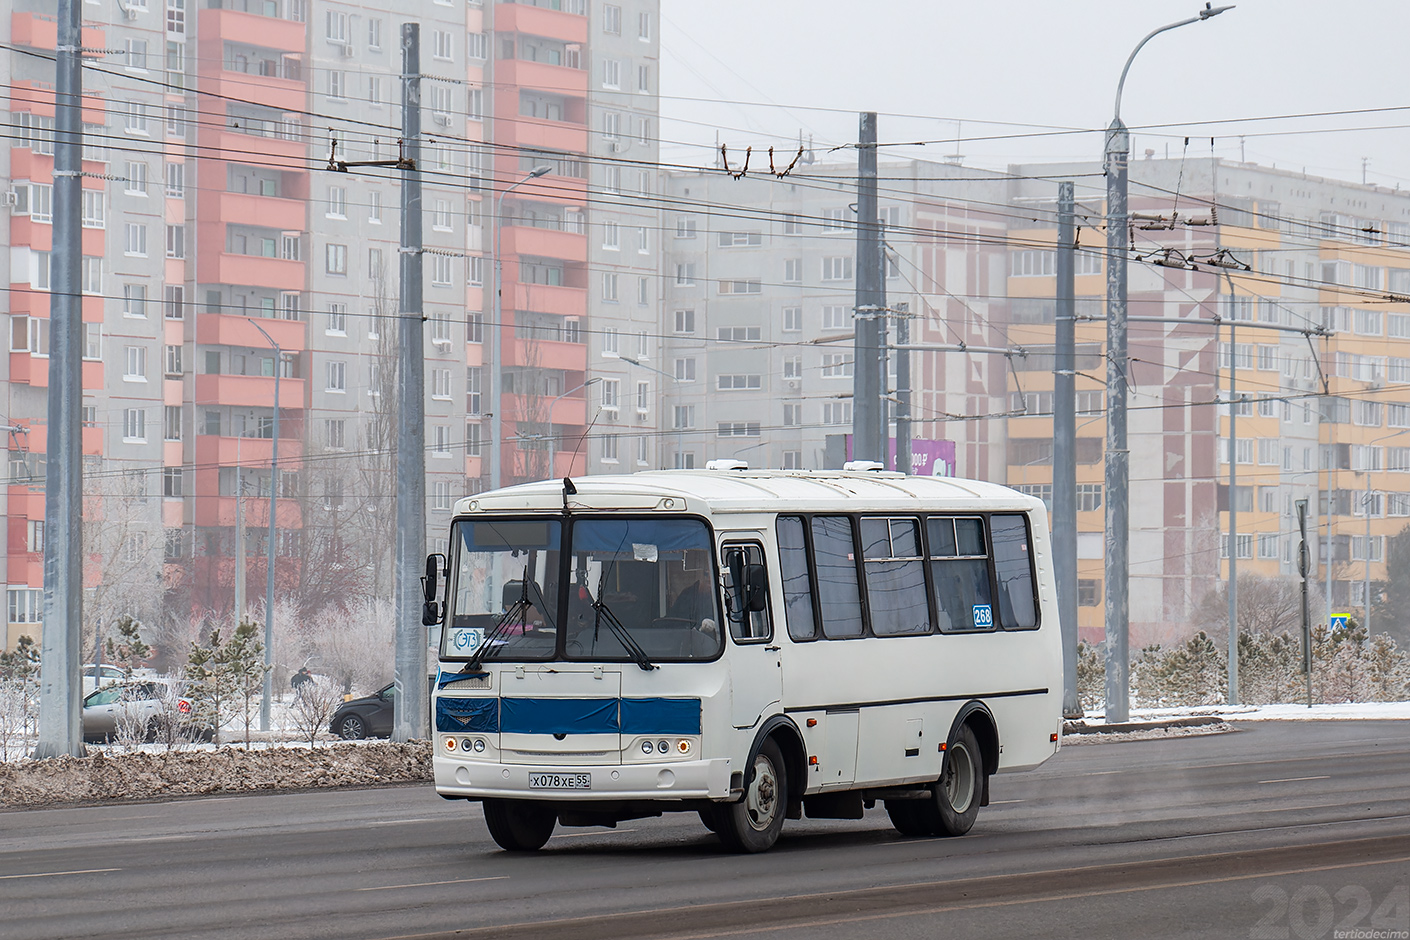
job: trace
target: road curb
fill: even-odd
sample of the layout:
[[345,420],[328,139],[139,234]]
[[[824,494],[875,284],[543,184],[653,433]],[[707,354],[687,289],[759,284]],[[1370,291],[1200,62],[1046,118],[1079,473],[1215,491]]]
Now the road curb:
[[1063,735],[1104,734],[1116,734],[1179,728],[1210,727],[1228,725],[1225,720],[1218,716],[1196,716],[1192,717],[1154,721],[1113,723],[1088,723],[1082,720],[1064,722]]

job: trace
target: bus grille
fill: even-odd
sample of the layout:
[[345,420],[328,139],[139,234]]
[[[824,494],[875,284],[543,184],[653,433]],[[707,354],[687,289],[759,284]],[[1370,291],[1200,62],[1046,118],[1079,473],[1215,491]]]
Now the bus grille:
[[489,689],[491,686],[491,677],[487,674],[448,682],[441,686],[442,690],[461,689]]

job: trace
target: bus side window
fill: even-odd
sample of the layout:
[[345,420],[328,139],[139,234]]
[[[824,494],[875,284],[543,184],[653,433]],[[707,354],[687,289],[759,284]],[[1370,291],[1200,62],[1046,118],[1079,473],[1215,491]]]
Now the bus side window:
[[772,638],[767,586],[767,578],[762,549],[758,544],[726,545],[724,552],[724,571],[727,614],[731,636],[738,642],[764,641]]
[[999,626],[1005,629],[1031,629],[1039,626],[1034,596],[1033,572],[1029,538],[1025,518],[1019,514],[994,514],[990,522],[994,562],[998,585]]
[[946,633],[993,629],[990,582],[984,539],[983,518],[929,517],[927,523],[930,560],[940,631]]
[[811,640],[818,637],[813,605],[812,582],[808,562],[803,519],[795,516],[780,516],[776,527],[779,550],[780,573],[783,586],[785,612],[789,636],[794,640]]
[[810,519],[824,636],[829,639],[859,638],[864,635],[864,628],[856,559],[856,549],[851,518],[846,516],[816,516]]

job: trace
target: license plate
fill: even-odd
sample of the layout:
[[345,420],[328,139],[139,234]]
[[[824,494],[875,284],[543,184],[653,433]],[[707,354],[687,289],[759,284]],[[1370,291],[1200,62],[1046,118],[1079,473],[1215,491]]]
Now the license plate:
[[577,789],[582,790],[591,789],[591,775],[587,773],[529,773],[529,788],[534,789]]

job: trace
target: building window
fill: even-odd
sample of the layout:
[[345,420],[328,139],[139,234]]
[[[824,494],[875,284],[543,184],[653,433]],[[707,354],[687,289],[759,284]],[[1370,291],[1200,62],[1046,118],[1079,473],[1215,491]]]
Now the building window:
[[828,257],[822,259],[822,277],[823,281],[847,280],[852,278],[852,259],[849,255],[839,257]]
[[466,429],[466,452],[467,456],[479,457],[481,454],[482,441],[481,434],[481,425],[476,422],[467,422]]
[[166,241],[165,256],[170,259],[185,259],[185,225],[166,225]]
[[693,358],[677,358],[674,363],[674,377],[677,382],[694,382],[696,379],[696,360]]
[[141,284],[123,284],[123,316],[131,318],[146,318],[146,286]]
[[602,446],[601,461],[605,463],[617,463],[619,459],[619,435],[616,433],[609,433],[601,435]]
[[848,307],[840,305],[825,305],[822,309],[822,330],[841,330],[849,328],[848,317]]
[[846,353],[825,353],[822,358],[822,365],[821,374],[823,378],[838,378],[851,377],[853,373],[853,357]]
[[347,83],[345,73],[340,70],[328,70],[327,75],[327,97],[336,100],[345,100]]
[[436,511],[448,511],[452,508],[453,500],[451,493],[451,484],[447,481],[436,480],[432,484],[432,509]]
[[83,256],[81,263],[81,270],[82,292],[92,294],[102,294],[102,277],[103,259],[99,257]]
[[695,218],[682,216],[677,218],[676,233],[675,237],[681,239],[695,239],[697,232],[697,223]]
[[136,443],[145,443],[146,439],[145,420],[145,409],[124,409],[123,438],[125,442]]
[[1102,602],[1102,581],[1095,579],[1079,579],[1077,585],[1078,601],[1079,607],[1098,607]]
[[722,391],[735,390],[761,390],[761,376],[757,374],[719,374],[717,378],[717,388]]
[[326,273],[332,275],[347,276],[347,245],[328,243],[326,247]]
[[621,6],[606,4],[603,7],[603,32],[608,35],[621,36]]
[[760,232],[738,232],[722,231],[717,234],[718,247],[755,247],[760,246],[762,241]]
[[183,345],[165,345],[165,358],[164,375],[171,377],[180,377],[183,373]]
[[149,135],[148,113],[146,104],[134,101],[128,101],[124,117],[124,128],[126,133],[145,136]]
[[345,450],[345,419],[328,419],[325,423],[325,442],[327,447],[332,450]]
[[618,301],[618,275],[615,273],[604,273],[602,276],[602,300],[614,303]]
[[621,85],[621,62],[615,59],[605,58],[601,60],[602,68],[602,87],[609,89],[619,89]]
[[483,343],[483,313],[477,312],[469,312],[466,317],[466,331],[467,343],[472,343],[479,344]]
[[738,279],[736,280],[720,280],[719,285],[719,294],[724,295],[762,294],[762,283],[760,279]]
[[617,328],[612,327],[608,327],[603,330],[602,341],[602,355],[608,357],[616,357],[620,355],[620,334]]
[[827,233],[839,233],[846,230],[845,208],[831,208],[823,210],[822,232]]
[[451,399],[451,369],[432,369],[431,397],[435,399],[447,400]]
[[487,57],[487,35],[483,32],[476,32],[467,34],[467,58],[474,60],[485,60]]
[[346,335],[346,315],[347,305],[343,303],[330,303],[328,306],[326,328],[326,333],[333,335]]
[[432,429],[432,452],[434,457],[449,457],[451,450],[451,428],[446,425],[434,425]]
[[440,231],[452,231],[452,226],[450,201],[445,199],[437,199],[434,204],[433,219],[433,229]]
[[645,414],[649,412],[650,398],[650,386],[649,382],[639,380],[636,384],[636,409],[639,414]]
[[133,382],[146,382],[147,352],[146,346],[126,346],[125,350],[126,354],[126,366],[124,376],[124,381]]
[[802,422],[802,405],[797,403],[785,403],[783,406],[783,418],[782,422],[784,427],[794,427],[801,426]]
[[802,259],[785,259],[784,266],[783,280],[787,283],[798,283],[802,281]]
[[783,332],[798,332],[802,330],[802,307],[793,306],[782,308],[782,324],[781,328]]
[[346,361],[335,360],[327,362],[327,379],[325,389],[330,392],[346,392]]
[[453,44],[452,35],[449,31],[433,30],[433,58],[446,61],[453,60]]
[[438,254],[432,256],[431,284],[438,286],[450,286],[452,282],[452,257]]
[[682,309],[674,311],[674,332],[677,334],[694,334],[695,330],[695,311],[692,309]]
[[822,423],[829,426],[848,425],[852,424],[852,403],[844,401],[825,401],[822,408],[823,414]]
[[183,198],[185,193],[184,178],[184,163],[178,162],[167,162],[165,166],[165,175],[164,192],[167,197]]
[[135,223],[125,223],[125,235],[124,248],[126,256],[147,257],[147,225]]
[[760,437],[760,422],[719,422],[717,426],[717,437]]
[[477,366],[467,367],[467,414],[478,415],[482,414],[482,392],[483,368]]
[[691,429],[695,427],[695,405],[676,405],[673,410],[673,428],[678,430]]

